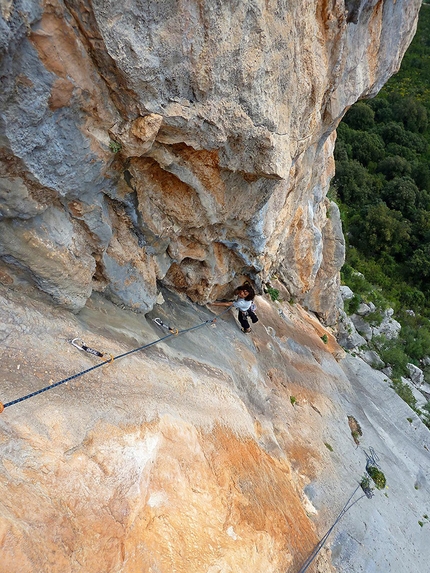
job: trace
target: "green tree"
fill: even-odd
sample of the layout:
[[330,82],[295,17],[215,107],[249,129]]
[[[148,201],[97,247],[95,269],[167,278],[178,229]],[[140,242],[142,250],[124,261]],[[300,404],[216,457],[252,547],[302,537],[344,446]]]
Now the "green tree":
[[412,166],[412,177],[419,189],[429,191],[430,193],[430,169],[428,163],[420,162],[415,162]]
[[352,158],[352,149],[350,145],[346,143],[341,139],[338,139],[335,146],[334,155],[335,161],[347,161]]
[[402,97],[394,93],[391,99],[394,100],[392,106],[393,118],[397,121],[402,122],[406,130],[418,133],[424,133],[428,127],[428,116],[426,108],[418,101],[413,97]]
[[377,130],[386,144],[394,143],[404,147],[413,149],[417,153],[425,153],[427,150],[428,144],[425,138],[418,134],[404,129],[403,124],[393,121],[386,124],[382,124]]
[[414,149],[397,143],[392,142],[386,145],[386,151],[387,155],[391,155],[392,156],[396,155],[405,158],[408,162],[412,163],[418,161],[418,155]]
[[405,323],[402,327],[402,337],[404,344],[404,351],[409,357],[417,362],[424,356],[428,354],[430,350],[430,328],[420,320],[420,324],[415,318],[414,323],[410,324]]
[[363,205],[373,200],[378,195],[379,191],[382,187],[382,183],[380,179],[371,175],[358,161],[352,160],[350,161],[339,161],[336,165],[336,174],[334,179],[334,183],[337,187],[338,193],[342,201],[356,205]]
[[419,191],[413,180],[409,177],[396,177],[385,185],[382,191],[382,197],[389,207],[389,208],[400,212],[409,217],[413,214],[417,197],[419,193]]
[[349,227],[351,235],[351,243],[357,246],[367,256],[372,257],[376,254],[380,254],[385,251],[390,252],[394,255],[404,253],[406,247],[410,238],[411,224],[404,218],[400,212],[391,210],[385,203],[381,202],[375,205],[368,205],[357,214],[352,217]]
[[406,175],[410,175],[412,170],[411,163],[404,158],[398,155],[385,157],[378,163],[376,171],[383,174],[388,180]]
[[356,131],[354,135],[353,141],[350,143],[352,151],[352,158],[358,160],[363,166],[368,166],[370,162],[377,162],[384,157],[385,147],[383,140],[378,134],[366,132]]
[[416,277],[423,278],[430,278],[430,245],[426,245],[422,248],[418,248],[413,254],[411,258],[407,263],[411,273]]
[[429,211],[425,209],[419,208],[414,212],[412,219],[412,235],[414,242],[414,247],[419,247],[420,245],[429,244],[430,242],[430,222]]
[[398,339],[389,340],[382,336],[373,338],[373,342],[382,360],[393,368],[393,372],[395,376],[403,376],[407,374],[406,364],[410,361],[409,357],[405,354],[402,342]]
[[350,127],[355,130],[366,130],[370,129],[374,126],[375,122],[374,121],[375,113],[372,108],[364,102],[360,101],[353,106],[349,109],[345,116],[343,121]]
[[368,102],[368,105],[373,109],[375,114],[374,118],[376,123],[387,123],[393,120],[393,113],[390,104],[386,98],[382,97],[378,97]]
[[402,284],[399,294],[399,300],[402,306],[408,308],[418,308],[422,307],[425,303],[426,298],[424,293],[416,287],[412,287],[406,284]]
[[[347,263],[362,273],[380,287],[381,291],[373,290],[370,300],[375,301],[377,296],[390,300],[390,305],[398,311],[404,306],[414,309],[422,317],[430,317],[430,116],[430,7],[422,6],[416,34],[402,62],[401,69],[384,87],[376,98],[359,102],[351,107],[338,129],[338,138],[335,152],[336,174],[333,183],[340,209],[347,243]],[[406,341],[409,355],[415,360],[424,347],[417,330],[424,330],[424,324],[411,326],[413,333]],[[357,280],[355,273],[348,280]]]
[[338,129],[338,141],[344,143],[344,148],[347,152],[349,158],[355,159],[366,166],[371,162],[378,162],[384,155],[384,142],[379,134],[366,131],[356,130],[342,122]]

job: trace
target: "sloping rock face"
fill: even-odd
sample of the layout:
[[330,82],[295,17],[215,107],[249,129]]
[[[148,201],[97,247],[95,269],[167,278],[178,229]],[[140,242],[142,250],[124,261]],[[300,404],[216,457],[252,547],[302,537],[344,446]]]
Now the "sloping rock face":
[[[417,416],[395,393],[384,376],[350,354],[338,362],[342,354],[332,335],[298,305],[275,306],[269,299],[257,298],[259,321],[249,336],[241,333],[231,313],[223,314],[212,326],[203,322],[216,317],[209,310],[180,300],[178,296],[164,291],[165,301],[145,317],[120,308],[96,294],[77,315],[29,295],[30,291],[0,287],[0,337],[2,344],[0,399],[6,404],[101,363],[97,357],[79,351],[68,342],[78,335],[90,346],[117,356],[166,335],[151,319],[156,316],[179,329],[201,327],[170,338],[8,407],[0,415],[0,572],[9,573],[297,573],[338,516],[351,494],[356,502],[338,524],[309,571],[321,573],[398,573],[426,571],[430,557],[428,540],[430,485],[429,457],[430,433]],[[358,486],[373,448],[389,487],[368,500]],[[358,422],[361,434],[358,446],[348,423],[351,416]]]
[[375,94],[397,67],[412,36],[420,1],[336,0],[316,3],[312,0],[234,2],[194,1],[127,2],[72,0],[7,0],[1,4],[1,109],[0,254],[11,282],[24,277],[64,306],[77,312],[95,290],[135,310],[147,313],[154,305],[159,281],[201,303],[226,294],[230,284],[247,276],[259,283],[276,270],[291,294],[329,322],[335,321],[334,302],[344,252],[335,209],[328,219],[326,194],[333,167],[334,130],[346,109],[359,98]]

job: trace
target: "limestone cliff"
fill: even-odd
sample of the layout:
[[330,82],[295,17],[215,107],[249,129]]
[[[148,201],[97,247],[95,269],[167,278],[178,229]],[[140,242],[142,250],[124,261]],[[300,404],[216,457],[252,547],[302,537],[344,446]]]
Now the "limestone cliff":
[[[246,275],[258,284],[277,273],[283,305],[258,297],[259,322],[248,337],[240,332],[231,314],[102,367],[5,409],[0,415],[0,573],[297,573],[359,483],[371,446],[377,452],[390,489],[354,505],[312,566],[318,573],[403,573],[428,567],[429,433],[422,423],[379,374],[359,360],[344,356],[330,332],[300,305],[287,304],[294,297],[329,323],[334,321],[339,268],[343,259],[343,241],[337,208],[324,199],[333,170],[334,131],[345,110],[358,98],[374,94],[397,67],[414,30],[419,0],[287,0],[211,1],[1,0],[0,187],[0,401],[6,404],[95,365],[98,359],[71,346],[69,340],[79,335],[91,346],[116,356],[153,342],[165,333],[150,320],[157,316],[181,329],[215,318],[204,302],[223,296]],[[363,431],[357,448],[347,418],[353,416]]]
[[157,295],[157,281],[202,303],[225,294],[233,283],[247,276],[259,284],[275,271],[293,296],[331,323],[336,319],[333,302],[337,292],[339,269],[343,259],[343,241],[335,210],[327,218],[328,203],[325,198],[333,167],[332,153],[336,126],[347,108],[359,98],[375,94],[396,69],[413,33],[420,0],[244,1],[129,1],[125,3],[102,0],[3,0],[1,6],[1,52],[0,139],[2,167],[0,194],[0,258],[11,281],[24,278],[51,295],[56,302],[77,312],[93,291],[103,292],[113,301],[145,313],[152,308]]

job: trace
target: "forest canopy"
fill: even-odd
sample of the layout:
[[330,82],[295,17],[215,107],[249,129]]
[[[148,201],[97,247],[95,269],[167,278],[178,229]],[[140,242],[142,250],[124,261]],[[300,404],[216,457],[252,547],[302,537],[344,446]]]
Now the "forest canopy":
[[416,34],[403,60],[400,71],[391,79],[374,99],[359,101],[349,109],[337,131],[338,136],[335,151],[336,171],[329,194],[339,205],[346,243],[346,262],[341,271],[342,282],[352,289],[354,297],[344,303],[345,313],[352,314],[357,311],[361,302],[373,302],[375,310],[363,318],[370,324],[377,325],[382,321],[388,307],[392,307],[401,326],[399,337],[392,339],[382,336],[373,337],[366,345],[378,354],[391,371],[391,386],[430,429],[430,401],[420,408],[411,388],[403,379],[410,376],[409,366],[413,364],[423,371],[426,383],[430,385],[430,0],[421,6]]
[[347,245],[347,265],[360,271],[381,287],[384,293],[396,308],[413,308],[423,316],[430,316],[430,5],[422,5],[416,36],[404,58],[399,73],[391,79],[376,98],[357,102],[347,113],[339,127],[335,151],[336,173],[332,183],[332,195],[340,205]]

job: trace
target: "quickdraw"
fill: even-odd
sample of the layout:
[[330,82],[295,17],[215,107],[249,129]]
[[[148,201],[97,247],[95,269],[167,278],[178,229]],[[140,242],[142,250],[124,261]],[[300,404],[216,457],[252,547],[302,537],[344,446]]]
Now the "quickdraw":
[[[85,351],[102,358],[109,357],[109,359],[105,359],[101,362],[77,373],[37,390],[5,403],[0,402],[0,413],[9,407],[27,400],[68,382],[74,380],[99,368],[125,357],[148,348],[165,340],[174,335],[182,335],[200,328],[209,324],[213,325],[217,318],[210,319],[185,329],[179,331],[166,325],[159,318],[154,320],[157,325],[168,330],[169,334],[133,349],[127,351],[115,356],[108,353],[103,353],[86,346],[80,337],[68,341],[81,351]],[[229,308],[218,315],[218,318],[231,309]]]
[[112,362],[114,361],[114,357],[111,353],[101,352],[86,345],[83,340],[78,337],[70,341],[73,346],[78,349],[87,353],[91,354],[100,358],[103,358],[110,357],[110,361],[108,362]]
[[171,333],[175,335],[176,335],[179,333],[178,329],[171,327],[165,324],[161,319],[157,317],[158,318],[154,318],[153,321],[155,323],[162,328],[167,330]]
[[373,447],[369,447],[369,453],[367,453],[367,451],[363,449],[363,451],[366,457],[366,471],[370,468],[368,467],[373,467],[380,468],[379,463],[378,465],[379,459],[379,458],[375,451]]

